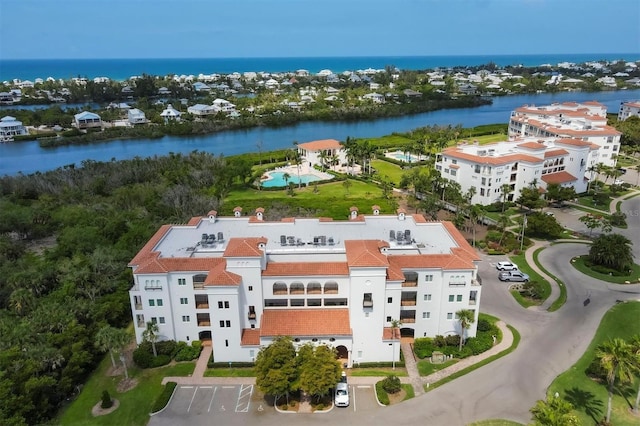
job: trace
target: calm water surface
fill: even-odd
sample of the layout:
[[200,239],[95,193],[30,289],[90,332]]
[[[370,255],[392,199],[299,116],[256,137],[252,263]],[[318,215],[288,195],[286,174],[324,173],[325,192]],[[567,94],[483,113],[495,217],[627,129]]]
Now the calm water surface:
[[51,148],[40,148],[37,142],[8,143],[0,144],[0,175],[30,174],[39,171],[47,171],[71,164],[81,165],[82,160],[108,161],[199,151],[226,156],[249,152],[257,152],[259,143],[263,152],[292,147],[294,140],[301,143],[321,139],[335,139],[343,141],[349,136],[359,138],[378,137],[397,132],[406,132],[426,125],[461,125],[465,127],[508,122],[511,111],[523,105],[545,105],[557,102],[571,102],[598,101],[607,106],[608,111],[617,113],[621,102],[640,99],[640,89],[634,90],[588,93],[579,92],[552,94],[523,95],[494,98],[493,104],[475,108],[436,111],[401,117],[352,122],[306,122],[291,126],[276,128],[257,128],[245,130],[229,131],[198,137],[165,137],[158,139],[120,140],[86,145]]

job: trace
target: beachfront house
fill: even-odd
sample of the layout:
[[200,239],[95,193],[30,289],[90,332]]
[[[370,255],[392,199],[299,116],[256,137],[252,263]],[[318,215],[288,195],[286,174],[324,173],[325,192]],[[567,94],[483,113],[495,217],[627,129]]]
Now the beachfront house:
[[160,115],[160,116],[164,118],[165,123],[169,123],[170,121],[174,121],[179,122],[181,119],[181,112],[177,110],[170,104],[168,104],[166,108]]
[[139,109],[135,108],[133,108],[128,110],[127,115],[128,121],[130,125],[142,124],[146,124],[148,121],[146,118],[145,113]]
[[11,116],[4,116],[0,121],[0,141],[14,141],[14,136],[27,135],[29,134],[22,122]]
[[216,114],[216,108],[212,105],[196,104],[187,108],[187,112],[195,116],[200,116],[198,117]]
[[339,141],[332,139],[326,139],[324,140],[320,140],[298,144],[298,151],[301,157],[311,166],[319,165],[317,166],[328,167],[334,165],[347,164],[346,153],[343,145]]
[[[133,282],[129,292],[136,342],[141,343],[148,322],[157,324],[159,340],[200,341],[213,347],[213,358],[218,362],[253,362],[260,350],[279,336],[290,336],[297,344],[327,344],[336,348],[338,359],[349,367],[363,362],[390,362],[400,359],[400,335],[410,337],[428,337],[466,333],[468,338],[476,335],[482,288],[477,270],[480,258],[451,222],[426,221],[422,215],[411,215],[400,209],[394,214],[381,214],[379,207],[373,206],[370,215],[358,214],[358,207],[351,207],[348,219],[336,221],[325,218],[292,218],[270,221],[266,210],[258,207],[253,215],[241,215],[238,207],[232,217],[222,217],[212,210],[206,216],[194,217],[186,224],[162,226],[129,263],[133,271]],[[454,313],[462,309],[472,309],[475,320],[463,331]],[[401,330],[392,329],[393,319],[401,321]]]
[[101,118],[98,114],[86,111],[82,112],[74,115],[74,126],[79,129],[102,128],[102,123]]

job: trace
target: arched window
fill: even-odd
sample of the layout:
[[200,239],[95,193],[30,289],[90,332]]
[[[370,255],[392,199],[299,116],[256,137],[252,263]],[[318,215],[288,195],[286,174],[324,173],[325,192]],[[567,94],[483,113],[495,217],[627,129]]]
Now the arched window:
[[290,294],[295,295],[300,295],[304,294],[304,286],[302,282],[296,281],[291,284],[290,289]]
[[324,294],[337,294],[338,292],[338,283],[334,281],[327,281],[324,286]]
[[308,283],[307,288],[307,294],[321,294],[322,290],[320,282],[313,281]]
[[286,295],[287,293],[287,287],[286,283],[282,282],[275,282],[273,285],[273,294],[276,295]]

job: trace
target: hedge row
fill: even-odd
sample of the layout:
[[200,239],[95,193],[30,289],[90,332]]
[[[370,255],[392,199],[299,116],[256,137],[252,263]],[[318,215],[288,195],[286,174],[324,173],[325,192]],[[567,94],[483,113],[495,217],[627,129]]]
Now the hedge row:
[[166,383],[164,388],[162,392],[156,399],[153,404],[151,412],[156,413],[163,409],[168,403],[178,383],[170,381]]
[[193,341],[190,346],[185,342],[176,342],[172,340],[168,340],[155,343],[157,356],[153,356],[153,345],[149,342],[143,342],[133,351],[133,361],[141,368],[153,368],[166,365],[173,359],[177,361],[188,361],[198,358],[202,349],[201,341]]

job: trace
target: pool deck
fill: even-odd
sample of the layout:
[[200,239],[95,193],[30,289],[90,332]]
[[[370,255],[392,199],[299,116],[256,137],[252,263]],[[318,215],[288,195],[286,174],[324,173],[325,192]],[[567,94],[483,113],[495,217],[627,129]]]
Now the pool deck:
[[270,180],[270,174],[276,172],[285,173],[289,174],[292,178],[301,175],[312,175],[316,177],[320,180],[328,180],[333,179],[332,175],[328,173],[322,172],[311,167],[307,164],[301,164],[299,167],[294,165],[290,166],[284,166],[265,172],[263,176],[269,176],[269,178],[261,180],[264,182]]

